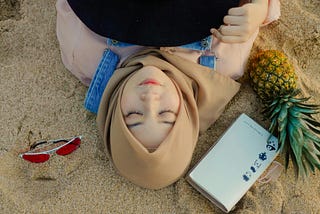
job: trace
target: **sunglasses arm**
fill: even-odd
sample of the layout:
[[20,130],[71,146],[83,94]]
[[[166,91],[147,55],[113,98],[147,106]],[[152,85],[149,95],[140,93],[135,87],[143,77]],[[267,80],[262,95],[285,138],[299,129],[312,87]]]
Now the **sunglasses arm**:
[[54,140],[44,141],[36,142],[30,146],[30,150],[32,150],[36,148],[38,146],[44,144],[54,144],[60,142],[67,142],[70,140],[64,139],[56,139],[58,140]]

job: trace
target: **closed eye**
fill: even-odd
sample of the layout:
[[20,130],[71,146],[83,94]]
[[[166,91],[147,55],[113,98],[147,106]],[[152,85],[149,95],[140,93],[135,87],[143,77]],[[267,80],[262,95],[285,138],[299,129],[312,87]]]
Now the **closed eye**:
[[159,112],[160,120],[162,123],[171,125],[172,127],[175,124],[176,114],[174,111],[170,110],[163,110]]
[[[144,121],[139,117],[145,115],[141,112],[137,111],[130,111],[125,115],[126,119],[127,127],[130,129],[144,124]],[[166,124],[172,126],[175,124],[176,114],[174,111],[166,109],[167,110],[163,110],[158,113],[159,117],[159,123]]]
[[142,117],[143,113],[136,111],[132,111],[128,112],[125,116],[125,117],[129,117],[131,115],[136,115],[134,114],[138,115],[141,115]]
[[[134,127],[136,127],[140,125],[143,125],[143,122],[136,122],[138,123],[128,124],[127,123],[127,127],[130,129]],[[171,125],[169,126],[173,126],[175,123],[175,121],[163,121],[160,123]]]
[[139,123],[127,124],[127,126],[130,130],[131,128],[144,124],[141,122],[137,122]]
[[173,111],[171,110],[163,110],[159,112],[159,115],[161,115],[165,113],[171,113],[175,115],[177,114]]
[[175,123],[175,121],[164,121],[161,123],[172,125],[172,127]]

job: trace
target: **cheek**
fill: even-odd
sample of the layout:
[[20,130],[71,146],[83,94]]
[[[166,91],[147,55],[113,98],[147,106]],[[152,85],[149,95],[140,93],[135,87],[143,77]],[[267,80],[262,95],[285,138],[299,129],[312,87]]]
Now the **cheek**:
[[121,98],[121,109],[124,113],[131,109],[137,102],[138,101],[136,96],[134,95],[136,94],[126,93],[128,94],[123,94]]
[[171,82],[171,87],[168,87],[166,91],[168,102],[170,105],[174,106],[178,109],[180,105],[180,98],[178,90],[173,82]]
[[166,98],[164,100],[164,105],[166,105],[168,107],[172,108],[174,110],[178,110],[178,109],[180,105],[180,99],[178,95],[179,94],[174,94],[170,93],[172,94],[167,94]]

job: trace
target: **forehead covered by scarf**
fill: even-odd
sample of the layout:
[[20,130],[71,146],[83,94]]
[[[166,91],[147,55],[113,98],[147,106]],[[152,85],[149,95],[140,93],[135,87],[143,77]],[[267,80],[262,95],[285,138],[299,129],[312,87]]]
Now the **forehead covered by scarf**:
[[[115,71],[106,88],[103,95],[98,112],[97,123],[106,144],[107,151],[111,160],[119,173],[134,183],[142,187],[153,189],[158,189],[167,186],[171,184],[184,175],[189,166],[198,137],[199,131],[203,131],[209,127],[218,117],[222,112],[225,106],[236,93],[239,89],[239,84],[231,79],[223,76],[205,67],[186,60],[182,58],[159,50],[154,49],[141,52],[125,61],[120,68]],[[174,125],[166,138],[155,151],[149,152],[132,134],[126,125],[121,111],[120,102],[123,89],[128,79],[144,66],[155,66],[167,74],[177,86],[181,102],[179,111]]]

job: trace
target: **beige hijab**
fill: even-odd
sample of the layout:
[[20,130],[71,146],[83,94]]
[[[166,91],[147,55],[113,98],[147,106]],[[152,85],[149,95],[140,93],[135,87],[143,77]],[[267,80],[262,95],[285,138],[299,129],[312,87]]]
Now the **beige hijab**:
[[[240,84],[231,79],[220,74],[206,67],[199,65],[175,55],[156,49],[150,49],[139,53],[124,62],[120,68],[116,70],[109,82],[104,92],[99,108],[97,118],[98,127],[101,132],[106,145],[109,156],[114,165],[121,175],[136,184],[144,188],[157,189],[170,185],[183,176],[189,166],[198,137],[200,131],[205,131],[220,115],[226,105],[239,90]],[[149,65],[157,67],[167,74],[177,86],[179,92],[181,103],[178,115],[175,124],[167,137],[154,152],[150,152],[131,134],[124,121],[120,106],[120,102],[123,89],[129,77],[144,66]]]

